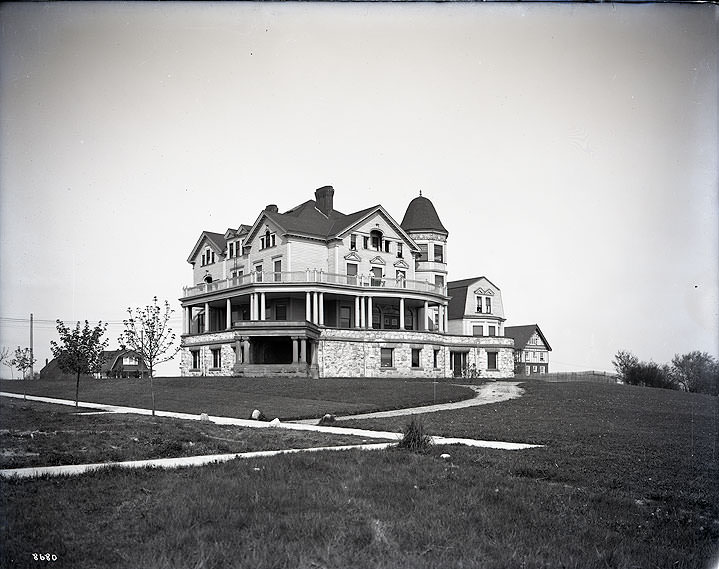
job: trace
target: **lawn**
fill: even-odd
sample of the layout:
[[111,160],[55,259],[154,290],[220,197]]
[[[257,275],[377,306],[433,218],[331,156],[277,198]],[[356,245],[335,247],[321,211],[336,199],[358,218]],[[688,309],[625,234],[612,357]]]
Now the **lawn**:
[[[400,451],[347,451],[234,461],[224,464],[176,470],[107,470],[70,478],[0,481],[1,541],[0,567],[36,567],[31,554],[47,552],[57,556],[56,567],[145,567],[162,568],[289,567],[526,568],[715,568],[719,538],[719,398],[628,386],[526,383],[524,397],[497,404],[427,415],[423,421],[431,433],[541,443],[543,448],[512,452],[462,447],[435,448],[423,456]],[[405,424],[406,419],[360,422],[392,429]],[[441,460],[442,452],[451,453],[451,460]]]
[[248,452],[254,451],[327,446],[372,442],[357,437],[274,429],[257,429],[218,425],[208,422],[123,414],[77,414],[75,408],[0,397],[0,465],[1,469],[72,464],[89,464],[175,457]]
[[[469,388],[451,384],[446,381],[439,382],[393,379],[325,379],[321,380],[213,377],[191,378],[155,378],[156,409],[160,410],[241,418],[248,418],[254,409],[260,409],[267,417],[288,420],[304,418],[318,418],[326,414],[352,414],[463,400],[473,396],[474,392]],[[129,379],[109,379],[105,380],[81,379],[79,401],[147,408],[152,408],[149,380]],[[75,380],[38,380],[22,381],[0,381],[0,391],[23,393],[24,387],[28,394],[75,400]]]

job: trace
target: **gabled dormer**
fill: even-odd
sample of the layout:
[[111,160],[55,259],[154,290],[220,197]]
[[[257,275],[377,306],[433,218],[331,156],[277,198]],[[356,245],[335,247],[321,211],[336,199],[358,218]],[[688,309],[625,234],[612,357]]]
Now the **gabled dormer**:
[[221,234],[207,231],[203,231],[191,252],[187,260],[193,267],[193,278],[194,284],[199,284],[203,282],[210,282],[224,278],[224,261],[226,257],[227,250],[225,236]]

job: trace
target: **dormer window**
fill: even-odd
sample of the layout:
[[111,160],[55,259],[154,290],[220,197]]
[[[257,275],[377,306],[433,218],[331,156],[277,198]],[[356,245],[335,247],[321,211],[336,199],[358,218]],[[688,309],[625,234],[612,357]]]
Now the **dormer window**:
[[276,246],[276,237],[275,233],[271,233],[268,228],[264,235],[260,239],[260,249],[264,249]]
[[371,248],[378,251],[382,251],[382,239],[383,235],[381,231],[377,230],[373,230],[370,232]]
[[485,304],[486,312],[487,314],[491,314],[492,311],[491,306],[491,298],[489,297],[485,297]]
[[483,306],[482,297],[477,295],[476,300],[476,312],[479,313],[483,313]]
[[353,233],[350,237],[350,248],[353,252],[357,250],[357,236]]
[[403,247],[402,243],[398,243],[397,246],[397,258],[403,258]]
[[444,263],[443,250],[444,249],[442,245],[435,244],[434,247],[434,260],[435,262]]

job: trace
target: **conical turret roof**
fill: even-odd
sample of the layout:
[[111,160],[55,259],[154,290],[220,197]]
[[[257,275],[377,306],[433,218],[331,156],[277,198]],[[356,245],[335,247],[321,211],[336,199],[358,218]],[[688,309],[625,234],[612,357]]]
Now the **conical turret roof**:
[[431,201],[420,194],[410,202],[400,226],[406,231],[428,231],[440,233],[448,236],[448,232],[441,222],[437,213]]

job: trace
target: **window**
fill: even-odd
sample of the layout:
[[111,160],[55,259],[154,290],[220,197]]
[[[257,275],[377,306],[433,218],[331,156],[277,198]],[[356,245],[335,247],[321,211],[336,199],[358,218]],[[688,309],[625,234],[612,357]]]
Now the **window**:
[[369,247],[369,237],[365,236],[363,238],[363,247],[364,249],[368,249]]
[[377,230],[372,230],[370,233],[371,243],[372,249],[379,251],[383,250],[382,249],[382,233]]
[[263,272],[263,267],[261,264],[255,266],[256,276],[256,282],[262,282]]
[[201,266],[207,265],[206,264],[206,260],[204,252],[201,257]]
[[416,368],[420,367],[420,357],[421,349],[413,348],[412,347],[411,354],[411,367]]
[[350,248],[351,250],[356,251],[357,249],[357,236],[354,234],[352,234],[350,238]]
[[281,272],[282,270],[281,264],[281,260],[275,260],[274,263],[274,281],[277,282],[281,282],[282,278]]
[[265,233],[260,239],[260,249],[264,249],[274,247],[276,243],[276,238],[275,234],[270,232],[268,228]]
[[372,275],[371,280],[371,286],[383,286],[382,276],[383,278],[382,267],[372,267],[370,271]]
[[496,336],[496,327],[494,326],[488,326],[488,336],[492,337]]
[[212,367],[215,368],[220,368],[221,366],[221,349],[217,348],[213,348],[211,351],[212,355]]
[[287,321],[287,305],[283,304],[277,304],[275,307],[275,319],[279,321]]
[[397,257],[399,258],[403,258],[403,245],[402,243],[398,243],[397,246]]
[[491,309],[491,298],[489,297],[485,297],[485,304],[486,312],[487,314],[491,314],[492,310]]
[[435,283],[436,287],[440,288],[444,286],[444,276],[440,275],[435,275]]
[[531,367],[533,367],[533,372],[536,373],[537,371],[537,367],[539,367],[535,365]]
[[389,253],[390,251],[390,243],[389,241],[385,241],[384,244],[384,249],[386,253]]
[[122,365],[125,366],[134,366],[138,365],[138,358],[134,356],[124,356],[122,361]]
[[540,352],[539,355],[539,360],[542,362],[546,361],[544,359],[544,352]]
[[474,327],[473,325],[473,330],[472,335],[475,336],[483,336],[483,326],[481,325],[475,325]]
[[437,262],[443,263],[444,262],[443,257],[443,247],[444,246],[435,244],[434,247],[434,261]]
[[525,365],[525,375],[530,375],[530,367],[529,365]]
[[441,352],[437,349],[433,349],[433,367],[438,369],[439,365],[439,352]]
[[349,306],[341,306],[340,308],[339,327],[342,328],[347,329],[351,328],[351,317],[352,311]]
[[192,352],[191,350],[192,358],[192,369],[199,369],[200,367],[200,354],[199,350],[193,350]]
[[386,368],[393,367],[393,353],[394,349],[390,348],[381,348],[381,367]]
[[420,252],[420,256],[418,260],[421,262],[424,261],[428,261],[428,245],[426,244],[419,244]]
[[396,270],[396,279],[397,285],[402,287],[406,286],[405,279],[406,281],[406,272],[403,270]]
[[348,284],[355,285],[357,284],[358,265],[354,263],[347,263],[347,268]]
[[487,352],[487,362],[488,360],[487,368],[490,370],[496,370],[497,368],[497,352]]
[[547,369],[545,368],[547,367],[541,366],[539,368],[539,373],[542,374],[546,373]]

